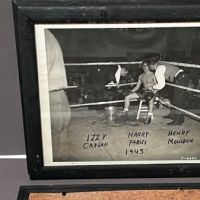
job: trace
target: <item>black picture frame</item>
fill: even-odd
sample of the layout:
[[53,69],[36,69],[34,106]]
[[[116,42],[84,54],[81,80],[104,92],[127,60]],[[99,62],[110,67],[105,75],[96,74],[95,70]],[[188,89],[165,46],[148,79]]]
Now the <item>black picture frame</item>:
[[189,2],[185,1],[164,1],[160,0],[142,1],[133,1],[129,0],[125,1],[116,0],[110,1],[103,0],[95,1],[79,1],[60,0],[56,1],[50,0],[46,1],[32,0],[13,0],[13,11],[15,27],[17,52],[18,60],[23,116],[25,136],[28,171],[31,179],[54,179],[77,178],[122,178],[155,177],[198,177],[200,174],[200,164],[189,163],[187,164],[174,164],[130,165],[104,165],[70,166],[44,166],[42,146],[40,107],[37,64],[36,51],[34,29],[34,25],[39,24],[54,24],[77,23],[106,23],[157,22],[198,22],[200,19],[200,6],[199,2],[194,0]]
[[[103,192],[128,191],[132,191],[136,190],[140,192],[141,196],[145,189],[145,191],[151,191],[153,195],[153,193],[160,190],[167,191],[173,190],[179,192],[185,192],[185,190],[190,190],[188,191],[192,192],[192,190],[199,190],[200,187],[198,183],[185,183],[177,184],[173,183],[163,184],[147,184],[141,183],[143,184],[103,184],[105,185],[100,184],[96,184],[90,185],[91,184],[81,185],[54,185],[50,186],[46,185],[38,186],[33,185],[31,186],[20,186],[20,187],[17,200],[28,200],[30,196],[30,194],[37,194],[41,193],[46,194],[60,193],[64,196],[71,193],[75,194],[81,191],[84,195],[84,192]],[[172,197],[176,198],[176,195]],[[165,195],[167,196],[167,192]],[[136,198],[138,197],[133,197]]]

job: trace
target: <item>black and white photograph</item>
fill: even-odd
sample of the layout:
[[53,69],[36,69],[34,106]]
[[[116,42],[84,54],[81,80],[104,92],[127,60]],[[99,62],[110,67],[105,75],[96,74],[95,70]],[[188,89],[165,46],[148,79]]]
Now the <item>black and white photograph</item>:
[[42,131],[42,143],[44,166],[108,165],[117,164],[123,165],[146,164],[171,164],[200,163],[200,138],[199,133],[200,123],[200,23],[172,23],[96,24],[35,24],[35,33],[41,121]]

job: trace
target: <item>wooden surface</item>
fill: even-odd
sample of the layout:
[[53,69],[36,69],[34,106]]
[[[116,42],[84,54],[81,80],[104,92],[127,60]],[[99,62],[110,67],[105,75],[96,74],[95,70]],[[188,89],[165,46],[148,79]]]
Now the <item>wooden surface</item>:
[[133,191],[112,191],[104,192],[106,191],[100,192],[85,192],[69,193],[65,195],[65,196],[60,193],[40,193],[38,194],[34,193],[30,194],[29,200],[199,200],[200,198],[200,190],[142,190],[135,190]]

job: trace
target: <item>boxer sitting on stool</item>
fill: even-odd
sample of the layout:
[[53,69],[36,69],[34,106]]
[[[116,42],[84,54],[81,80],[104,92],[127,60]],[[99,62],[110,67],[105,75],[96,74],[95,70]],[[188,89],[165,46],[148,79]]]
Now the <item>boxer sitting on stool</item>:
[[[144,61],[142,64],[142,66],[144,73],[143,73],[139,76],[137,84],[132,90],[131,94],[125,97],[125,104],[123,113],[127,113],[130,105],[130,101],[131,99],[135,99],[144,98],[149,104],[148,109],[148,113],[147,117],[145,121],[145,124],[149,124],[150,123],[153,116],[153,107],[154,99],[156,91],[154,90],[152,90],[152,86],[156,84],[156,81],[154,73],[150,71],[150,69],[148,64],[149,63]],[[142,91],[138,91],[140,87],[143,83],[144,89],[143,87]]]

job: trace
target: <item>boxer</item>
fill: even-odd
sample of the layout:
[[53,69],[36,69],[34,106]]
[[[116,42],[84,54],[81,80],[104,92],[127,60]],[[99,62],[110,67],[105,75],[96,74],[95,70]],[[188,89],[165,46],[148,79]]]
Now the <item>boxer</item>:
[[[131,94],[125,97],[125,100],[124,113],[127,113],[130,105],[130,101],[131,99],[135,99],[144,98],[149,104],[148,109],[148,113],[147,117],[145,121],[145,124],[149,124],[150,123],[153,116],[153,104],[156,91],[152,89],[152,86],[156,84],[156,81],[154,73],[150,71],[150,69],[148,64],[149,63],[144,61],[142,64],[142,67],[144,72],[139,76],[138,81],[136,86],[132,89]],[[141,86],[142,85],[143,85],[143,89],[141,91],[139,90]]]

